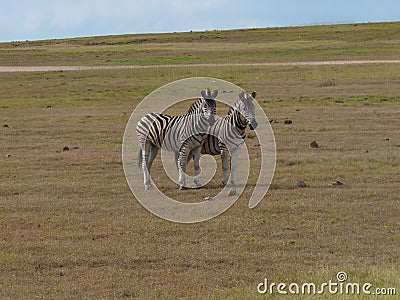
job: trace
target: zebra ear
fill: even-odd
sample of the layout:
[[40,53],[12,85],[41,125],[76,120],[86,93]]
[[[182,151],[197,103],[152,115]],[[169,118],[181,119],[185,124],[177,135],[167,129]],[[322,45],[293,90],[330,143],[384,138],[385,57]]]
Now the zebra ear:
[[211,94],[211,91],[208,87],[206,90],[201,91],[201,96],[206,99],[208,99],[213,98]]
[[239,99],[242,100],[244,100],[245,96],[245,92],[243,90],[239,95]]
[[218,94],[218,90],[214,90],[211,96],[212,99],[215,99],[216,98]]
[[254,90],[251,94],[252,98],[255,99],[257,95],[257,92],[255,91]]

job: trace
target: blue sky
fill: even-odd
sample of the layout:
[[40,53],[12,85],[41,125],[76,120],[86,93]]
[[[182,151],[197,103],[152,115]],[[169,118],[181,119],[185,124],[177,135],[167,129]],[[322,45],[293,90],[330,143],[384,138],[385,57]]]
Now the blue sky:
[[168,1],[156,0],[9,0],[0,0],[0,41],[30,40],[131,33],[164,32],[265,27],[303,25],[333,23],[343,23],[389,21],[400,21],[400,0],[354,0],[297,0],[246,0],[214,0],[194,1],[172,0]]

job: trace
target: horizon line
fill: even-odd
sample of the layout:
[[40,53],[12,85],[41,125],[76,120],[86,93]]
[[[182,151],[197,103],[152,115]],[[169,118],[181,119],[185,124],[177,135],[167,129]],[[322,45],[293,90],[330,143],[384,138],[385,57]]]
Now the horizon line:
[[308,27],[330,26],[351,25],[360,25],[377,24],[400,23],[400,20],[392,20],[390,21],[377,21],[355,22],[351,21],[325,22],[312,22],[307,24],[299,25],[274,25],[262,27],[249,27],[222,29],[213,29],[195,30],[191,30],[156,32],[115,33],[106,33],[97,35],[85,35],[69,36],[49,38],[45,38],[18,40],[0,40],[0,44],[5,43],[14,43],[37,42],[53,41],[62,40],[87,39],[91,38],[108,37],[118,36],[135,35],[156,35],[169,34],[192,33],[212,32],[219,31],[230,31],[247,30],[270,29]]

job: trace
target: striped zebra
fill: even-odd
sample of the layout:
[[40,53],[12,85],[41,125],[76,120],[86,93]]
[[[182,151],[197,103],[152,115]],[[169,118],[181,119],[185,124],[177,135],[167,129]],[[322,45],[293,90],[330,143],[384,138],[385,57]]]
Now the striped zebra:
[[201,95],[191,107],[186,114],[179,116],[171,116],[159,113],[150,113],[141,118],[136,128],[137,135],[140,146],[140,150],[138,160],[139,167],[141,167],[144,175],[144,184],[146,191],[152,187],[150,176],[150,169],[153,162],[157,155],[160,148],[169,151],[175,152],[179,176],[178,182],[181,189],[185,189],[185,175],[188,155],[192,149],[200,148],[206,137],[208,127],[213,125],[215,121],[216,103],[215,99],[218,93],[217,89],[212,92],[209,89],[201,91]]
[[[195,166],[199,164],[199,160],[200,154],[217,155],[221,155],[223,175],[222,184],[225,186],[228,180],[228,158],[230,155],[230,160],[231,164],[230,168],[231,174],[231,182],[234,188],[238,185],[236,178],[235,170],[240,147],[244,142],[246,136],[245,131],[248,124],[251,130],[253,130],[258,126],[255,116],[255,107],[253,101],[257,94],[255,91],[250,95],[244,92],[241,92],[237,100],[233,106],[231,106],[227,115],[221,118],[217,119],[213,126],[209,127],[207,137],[205,141],[200,147],[196,149],[189,155],[189,159],[193,158]],[[234,189],[232,195],[236,193]]]

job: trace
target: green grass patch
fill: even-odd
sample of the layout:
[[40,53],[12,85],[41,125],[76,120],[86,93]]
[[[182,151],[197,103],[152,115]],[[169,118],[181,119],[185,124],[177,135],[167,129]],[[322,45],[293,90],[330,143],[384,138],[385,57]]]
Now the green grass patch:
[[193,56],[190,55],[186,56],[171,56],[149,57],[135,57],[131,58],[111,59],[107,59],[104,64],[109,65],[151,65],[174,64],[181,64],[194,63],[198,63],[202,61],[202,57],[198,56]]
[[104,144],[105,146],[110,147],[117,147],[121,148],[122,146],[122,141],[117,141],[115,142],[108,142]]
[[[305,97],[302,96],[300,97],[284,99],[278,99],[259,101],[259,104],[263,107],[288,106],[300,106],[304,105],[319,106],[329,105],[344,106],[374,106],[397,105],[400,100],[400,96],[383,97],[373,96],[361,96],[339,97],[325,97],[321,98]],[[326,131],[331,129],[322,129],[322,131]]]

